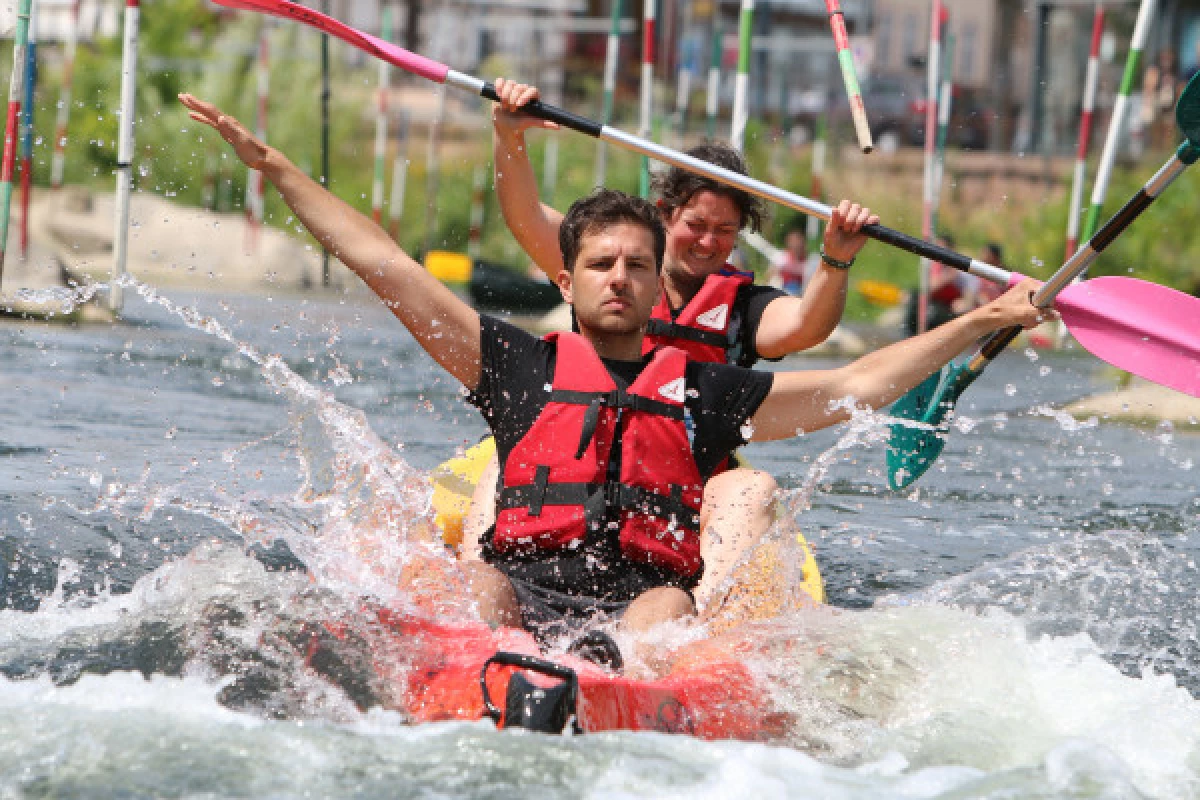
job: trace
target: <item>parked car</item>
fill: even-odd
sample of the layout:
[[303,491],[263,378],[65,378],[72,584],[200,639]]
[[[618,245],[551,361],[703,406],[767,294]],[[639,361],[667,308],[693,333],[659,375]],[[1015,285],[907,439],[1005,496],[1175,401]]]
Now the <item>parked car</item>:
[[[922,146],[924,141],[926,102],[926,84],[916,76],[876,76],[862,83],[863,99],[873,137],[881,151],[900,146]],[[955,86],[948,135],[948,144],[955,147],[977,150],[986,149],[996,113],[984,103],[980,92]],[[838,126],[851,124],[849,104],[844,92],[835,93],[831,101],[831,121]]]

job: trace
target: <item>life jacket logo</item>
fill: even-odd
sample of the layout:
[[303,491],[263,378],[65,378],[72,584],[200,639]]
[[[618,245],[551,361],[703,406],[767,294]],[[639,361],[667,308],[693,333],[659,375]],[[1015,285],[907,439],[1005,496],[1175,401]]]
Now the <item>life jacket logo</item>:
[[658,390],[658,393],[665,398],[674,402],[680,403],[684,402],[685,394],[685,379],[681,377],[661,386]]
[[729,308],[727,304],[722,304],[697,316],[696,321],[698,324],[716,330],[723,330],[726,326]]

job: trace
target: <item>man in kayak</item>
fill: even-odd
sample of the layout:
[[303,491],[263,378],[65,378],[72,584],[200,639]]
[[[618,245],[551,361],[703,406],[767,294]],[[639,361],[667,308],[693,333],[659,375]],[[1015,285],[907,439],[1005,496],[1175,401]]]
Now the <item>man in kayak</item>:
[[[835,220],[825,230],[819,261],[801,296],[753,282],[753,274],[739,271],[728,265],[740,230],[758,230],[765,210],[762,200],[749,193],[673,166],[655,176],[653,186],[667,236],[662,272],[664,289],[653,310],[643,347],[645,353],[663,343],[685,350],[693,360],[751,367],[760,359],[776,360],[825,342],[840,320],[845,307],[849,268],[866,239],[854,233],[868,217],[861,206],[843,200],[835,210]],[[557,129],[557,125],[522,113],[521,108],[539,96],[536,87],[500,78],[495,85],[500,102],[493,109],[496,192],[507,224],[532,261],[553,281],[565,267],[558,240],[563,214],[538,200],[538,183],[527,153],[524,133],[531,128]],[[697,593],[701,599],[711,596],[749,547],[770,527],[778,485],[770,474],[734,464],[722,465],[705,487],[704,499],[714,519],[738,520],[738,536],[702,534],[706,573]],[[492,522],[491,488],[496,476],[494,463],[481,476],[465,530],[466,538],[480,535]],[[741,174],[749,174],[741,153],[725,143],[707,142],[688,150],[686,154]]]
[[[438,364],[463,384],[492,427],[503,466],[496,527],[481,545],[483,560],[466,559],[465,570],[483,620],[499,625],[566,627],[603,613],[635,631],[697,613],[692,591],[703,572],[699,536],[705,513],[700,502],[704,479],[744,441],[787,439],[850,418],[850,404],[878,408],[899,397],[984,334],[1015,324],[1031,327],[1049,315],[1030,304],[1036,282],[1027,280],[996,301],[924,335],[893,345],[836,370],[770,373],[688,359],[683,351],[665,346],[643,356],[644,330],[659,296],[666,236],[658,211],[644,200],[602,189],[574,204],[559,229],[565,265],[556,282],[576,315],[579,331],[540,338],[478,313],[415,262],[378,225],[321,187],[280,153],[257,140],[244,126],[212,105],[185,94],[180,97],[193,119],[215,128],[247,166],[264,173],[307,229],[370,287]],[[867,216],[837,223],[858,247]]]

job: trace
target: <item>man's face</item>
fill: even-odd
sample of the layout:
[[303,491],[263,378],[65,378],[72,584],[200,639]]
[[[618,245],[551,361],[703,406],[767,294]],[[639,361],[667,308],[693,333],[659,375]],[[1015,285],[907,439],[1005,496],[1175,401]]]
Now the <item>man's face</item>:
[[676,209],[664,219],[667,235],[666,255],[664,268],[673,275],[691,281],[702,280],[724,268],[736,243],[742,218],[735,203],[728,196],[709,191],[699,191],[685,205]]
[[565,301],[572,305],[581,330],[605,334],[628,334],[643,331],[658,297],[660,279],[655,263],[654,237],[650,230],[640,224],[622,222],[606,228],[589,231],[583,235],[573,270],[559,272],[559,284]]

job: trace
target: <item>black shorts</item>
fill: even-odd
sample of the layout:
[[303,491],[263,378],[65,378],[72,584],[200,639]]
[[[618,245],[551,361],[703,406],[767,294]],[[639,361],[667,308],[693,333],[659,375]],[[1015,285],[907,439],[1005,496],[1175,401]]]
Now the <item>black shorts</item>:
[[482,537],[482,553],[484,560],[501,570],[513,584],[521,610],[523,626],[543,641],[565,635],[595,623],[618,619],[634,599],[650,589],[662,587],[676,587],[688,592],[698,583],[702,572],[687,577],[652,565],[633,562],[621,554],[615,536],[594,537],[601,540],[573,550],[497,553],[492,546],[493,528]]

